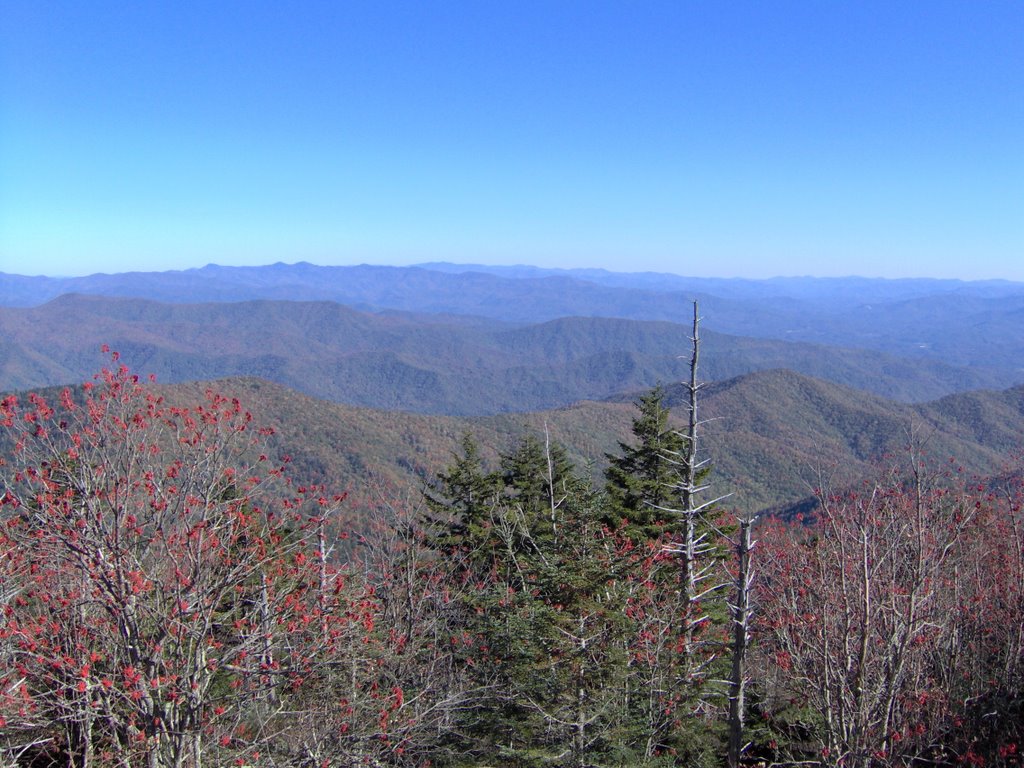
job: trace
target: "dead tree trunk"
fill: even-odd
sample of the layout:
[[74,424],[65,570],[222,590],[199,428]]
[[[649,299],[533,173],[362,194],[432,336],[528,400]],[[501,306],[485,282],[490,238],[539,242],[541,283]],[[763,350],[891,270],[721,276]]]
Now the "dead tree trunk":
[[729,738],[727,764],[729,768],[737,768],[744,748],[743,736],[745,716],[746,670],[746,657],[750,636],[750,627],[753,610],[751,600],[753,577],[751,554],[754,544],[751,537],[751,529],[756,517],[747,515],[740,518],[738,534],[735,543],[735,551],[737,570],[734,585],[734,596],[730,608],[733,631],[731,669],[729,684]]
[[708,487],[700,482],[708,461],[699,458],[699,430],[702,424],[698,416],[698,395],[703,386],[698,379],[700,343],[698,303],[694,301],[693,309],[689,381],[685,384],[688,416],[685,431],[681,433],[683,448],[680,455],[672,458],[680,464],[680,478],[674,491],[680,507],[672,511],[681,521],[681,539],[676,550],[680,558],[683,571],[681,598],[681,628],[684,640],[685,667],[684,673],[690,683],[694,683],[705,665],[696,657],[697,630],[709,618],[705,613],[695,614],[694,609],[709,595],[718,591],[724,584],[707,582],[714,577],[715,563],[712,554],[717,547],[708,539],[712,527],[703,524],[705,513],[722,498],[701,502],[699,497]]

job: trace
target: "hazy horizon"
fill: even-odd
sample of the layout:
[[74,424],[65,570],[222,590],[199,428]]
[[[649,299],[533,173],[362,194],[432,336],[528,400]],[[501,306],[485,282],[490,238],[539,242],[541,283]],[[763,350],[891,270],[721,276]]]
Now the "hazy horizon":
[[841,7],[802,1],[728,7],[684,2],[590,3],[580,7],[529,1],[509,5],[311,2],[297,8],[243,3],[128,5],[102,0],[64,6],[11,0],[0,20],[0,271],[21,274],[90,274],[304,261],[327,265],[366,263],[402,265],[434,261],[663,272],[690,276],[761,279],[778,275],[917,277],[1024,280],[1024,4],[896,4],[869,1]]
[[219,264],[214,262],[178,268],[156,269],[133,268],[111,271],[102,270],[60,274],[22,272],[0,269],[0,273],[20,277],[58,279],[74,279],[100,275],[111,275],[137,273],[180,272],[200,271],[212,267],[222,268],[257,269],[281,265],[290,267],[306,264],[316,267],[369,267],[394,268],[413,267],[429,269],[433,265],[441,264],[458,267],[479,267],[496,270],[536,269],[556,272],[593,271],[624,275],[663,274],[699,280],[728,280],[756,282],[778,280],[864,280],[897,281],[950,281],[966,283],[978,283],[1001,282],[1024,285],[1024,279],[935,277],[930,275],[912,275],[897,277],[863,274],[830,275],[826,276],[809,274],[777,274],[760,277],[749,277],[741,275],[726,276],[713,274],[697,275],[663,269],[649,270],[610,269],[603,267],[545,267],[524,262],[503,264],[483,264],[476,262],[452,262],[440,260],[399,264],[361,262],[324,264],[304,260],[294,261],[280,261],[256,263]]

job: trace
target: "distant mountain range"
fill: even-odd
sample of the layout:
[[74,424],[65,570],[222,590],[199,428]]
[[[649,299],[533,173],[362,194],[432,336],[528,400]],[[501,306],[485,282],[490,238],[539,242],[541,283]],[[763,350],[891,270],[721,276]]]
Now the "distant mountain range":
[[[690,327],[673,323],[594,317],[557,319],[528,326],[466,316],[362,312],[331,302],[253,301],[174,305],[139,299],[66,295],[34,308],[0,308],[0,389],[11,390],[78,382],[91,375],[104,362],[98,350],[104,343],[118,351],[133,370],[169,382],[251,375],[283,384],[312,396],[353,405],[439,414],[474,415],[553,408],[680,380],[686,374]],[[758,370],[785,368],[904,401],[926,400],[969,389],[1006,387],[1014,378],[986,366],[957,367],[930,359],[908,360],[877,352],[760,338],[746,338],[704,331],[701,376],[706,380],[721,380]]]
[[[931,361],[955,368],[969,367],[982,381],[967,379],[946,388],[950,391],[980,384],[1006,386],[1024,381],[1024,284],[1000,281],[903,280],[788,278],[758,281],[690,278],[659,274],[621,274],[595,270],[547,270],[530,267],[492,267],[435,263],[416,267],[323,267],[303,263],[257,267],[223,267],[214,265],[183,271],[130,273],[72,278],[27,277],[0,273],[0,304],[10,307],[36,307],[67,293],[140,298],[173,303],[237,302],[257,300],[328,301],[375,313],[388,310],[478,317],[520,324],[533,324],[564,317],[595,317],[686,322],[691,301],[698,298],[707,329],[733,335],[875,351],[900,358]],[[935,389],[896,395],[912,399],[933,396]]]

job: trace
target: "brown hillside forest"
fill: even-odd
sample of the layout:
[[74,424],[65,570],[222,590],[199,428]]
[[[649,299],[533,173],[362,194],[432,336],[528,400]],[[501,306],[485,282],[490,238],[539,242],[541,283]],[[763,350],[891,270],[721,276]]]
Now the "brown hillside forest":
[[237,399],[210,391],[192,405],[171,404],[117,360],[79,390],[2,400],[0,418],[10,446],[0,461],[0,765],[145,767],[536,766],[1012,766],[1024,763],[1024,488],[1012,478],[981,485],[950,465],[934,467],[913,443],[853,489],[819,485],[813,514],[787,522],[731,512],[730,500],[718,498],[702,440],[695,310],[686,425],[671,427],[661,388],[637,400],[632,439],[619,445],[600,481],[542,432],[523,439],[490,467],[473,441],[418,495],[381,492],[369,500],[347,497],[289,476],[289,462],[265,454],[268,435]]

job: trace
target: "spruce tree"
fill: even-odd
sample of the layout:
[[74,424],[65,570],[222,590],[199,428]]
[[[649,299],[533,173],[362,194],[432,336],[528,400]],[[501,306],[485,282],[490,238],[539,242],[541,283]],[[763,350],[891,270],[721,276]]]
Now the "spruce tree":
[[608,501],[607,522],[634,541],[659,539],[666,531],[676,530],[679,521],[667,509],[673,501],[673,488],[679,481],[680,475],[677,457],[683,452],[683,440],[678,431],[669,425],[669,410],[665,405],[665,390],[659,385],[640,397],[635,405],[638,411],[632,422],[632,433],[637,442],[633,444],[619,442],[619,455],[606,454],[609,464],[605,472]]
[[492,514],[501,494],[501,475],[484,470],[479,448],[472,436],[467,431],[460,442],[462,451],[445,471],[441,472],[424,493],[429,512],[424,522],[428,537],[428,545],[446,557],[454,568],[465,571],[473,569],[472,563],[480,559],[480,549],[486,546],[489,535],[488,530],[492,523]]
[[625,726],[630,720],[624,708],[625,677],[634,672],[630,660],[630,623],[625,611],[627,596],[615,537],[601,520],[606,514],[606,497],[576,472],[561,446],[527,436],[502,457],[499,472],[485,473],[472,441],[464,441],[463,454],[438,479],[427,498],[431,509],[432,543],[439,555],[464,575],[460,607],[452,616],[451,636],[458,639],[459,657],[481,694],[475,706],[467,707],[458,730],[462,753],[505,765],[584,765],[632,760],[644,751],[633,744],[645,738]]

